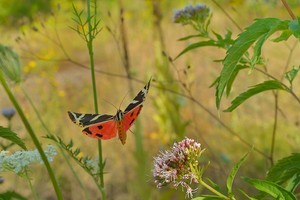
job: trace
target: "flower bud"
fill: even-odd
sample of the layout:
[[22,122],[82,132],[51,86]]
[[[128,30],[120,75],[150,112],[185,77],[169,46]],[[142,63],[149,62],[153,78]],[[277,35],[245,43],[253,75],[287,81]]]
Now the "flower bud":
[[16,112],[14,108],[3,108],[2,111],[2,115],[9,120],[11,120],[11,119],[15,114]]
[[0,73],[3,73],[6,77],[7,78],[15,83],[17,83],[21,81],[21,67],[20,60],[18,54],[14,52],[11,48],[3,45],[0,45]]

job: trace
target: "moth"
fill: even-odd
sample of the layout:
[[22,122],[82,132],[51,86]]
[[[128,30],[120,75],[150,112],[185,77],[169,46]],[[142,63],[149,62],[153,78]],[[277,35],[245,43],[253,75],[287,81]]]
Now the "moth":
[[73,122],[81,127],[82,127],[82,132],[86,135],[90,137],[99,139],[106,140],[116,137],[117,133],[122,144],[124,145],[126,141],[127,135],[126,133],[136,120],[140,113],[147,94],[149,90],[151,79],[150,79],[143,89],[138,93],[130,104],[126,107],[124,111],[118,109],[116,115],[101,114],[85,114],[74,112],[68,111],[68,115]]

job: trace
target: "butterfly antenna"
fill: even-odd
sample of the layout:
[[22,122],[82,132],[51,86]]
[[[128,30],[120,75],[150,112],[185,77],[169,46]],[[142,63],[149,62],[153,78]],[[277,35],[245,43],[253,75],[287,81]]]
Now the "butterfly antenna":
[[119,110],[118,108],[119,111],[122,104],[129,92],[128,90],[127,92],[124,96],[119,106]]
[[104,99],[102,100],[111,105],[118,110],[118,109],[115,105],[108,101]]
[[128,130],[133,134],[135,133],[129,129]]

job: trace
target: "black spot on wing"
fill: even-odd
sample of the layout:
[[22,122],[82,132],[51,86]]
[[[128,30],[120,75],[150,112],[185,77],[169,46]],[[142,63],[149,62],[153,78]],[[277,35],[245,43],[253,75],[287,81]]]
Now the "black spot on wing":
[[97,133],[98,134],[94,134],[99,138],[102,138],[103,136],[104,135]]
[[103,127],[104,126],[101,125],[97,126],[99,130],[103,128]]
[[130,115],[130,117],[133,117],[134,113],[133,111]]
[[82,130],[84,131],[90,135],[92,135],[92,133],[89,129],[89,127],[86,128]]

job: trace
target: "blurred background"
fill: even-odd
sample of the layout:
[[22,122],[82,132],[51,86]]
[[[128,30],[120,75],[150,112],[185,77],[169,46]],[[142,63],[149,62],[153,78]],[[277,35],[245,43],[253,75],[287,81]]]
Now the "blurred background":
[[[98,9],[102,30],[95,40],[94,47],[99,113],[115,114],[117,110],[106,101],[118,108],[124,109],[152,75],[153,81],[142,111],[138,119],[138,129],[134,126],[128,131],[127,141],[124,147],[117,138],[103,141],[103,155],[106,161],[105,172],[105,182],[108,199],[124,200],[139,199],[183,199],[185,195],[180,189],[176,190],[168,188],[157,189],[152,178],[153,157],[162,150],[170,148],[175,141],[179,141],[186,136],[199,142],[206,150],[199,162],[205,165],[210,162],[204,175],[217,183],[224,188],[226,184],[226,178],[233,165],[253,146],[260,151],[253,151],[243,167],[242,166],[235,181],[235,185],[249,193],[253,189],[238,177],[264,178],[270,165],[269,158],[274,120],[274,98],[271,92],[259,95],[249,100],[232,113],[223,113],[215,108],[215,89],[210,86],[218,76],[222,68],[221,63],[214,61],[223,59],[226,51],[212,47],[201,48],[187,53],[171,62],[190,42],[197,40],[178,41],[179,38],[196,33],[191,27],[173,23],[173,15],[175,11],[189,5],[203,3],[210,7],[213,14],[209,30],[224,35],[230,29],[235,39],[241,31],[225,13],[229,14],[242,29],[250,25],[256,18],[273,17],[284,19],[291,19],[279,0],[219,0],[217,5],[214,1],[160,0],[118,0],[106,1],[98,1]],[[97,141],[82,134],[80,128],[73,124],[67,115],[67,111],[86,113],[94,113],[94,109],[88,51],[84,42],[71,27],[75,26],[72,1],[78,10],[86,9],[86,2],[82,0],[73,1],[45,0],[0,0],[0,43],[12,47],[21,57],[23,78],[20,84],[28,94],[52,133],[60,137],[67,142],[73,139],[75,147],[80,147],[83,156],[88,155],[97,159]],[[275,147],[275,160],[279,159],[299,150],[299,106],[290,95],[280,93],[279,102],[280,112]],[[81,188],[68,167],[63,156],[59,151],[52,164],[53,168],[62,188],[65,199],[100,199],[100,193],[93,181],[74,161],[70,160],[85,189]],[[290,40],[283,44],[268,42],[264,49],[264,55],[267,59],[268,72],[276,77],[282,76],[286,63],[290,58],[290,68],[300,62],[299,48],[291,49],[296,41]],[[33,186],[41,199],[55,199],[54,192],[44,167],[33,166],[31,174]],[[222,102],[221,110],[227,108],[234,97],[249,87],[266,79],[263,75],[244,71],[234,83],[232,94]],[[35,113],[18,85],[11,86],[44,147],[53,141],[42,138],[46,134]],[[0,193],[10,190],[15,190],[31,200],[32,194],[26,180],[11,173],[0,173],[4,180],[0,187]],[[17,115],[12,120],[12,128],[25,142],[30,149],[34,147],[20,119]],[[12,106],[2,87],[0,87],[0,108],[8,108]],[[295,14],[300,13],[300,4],[298,0],[290,0],[289,3]],[[5,117],[0,116],[0,126],[8,126]],[[294,82],[296,94],[300,94],[297,86],[299,79]],[[13,146],[8,151],[16,151],[19,147]],[[206,192],[199,188],[198,193]]]

